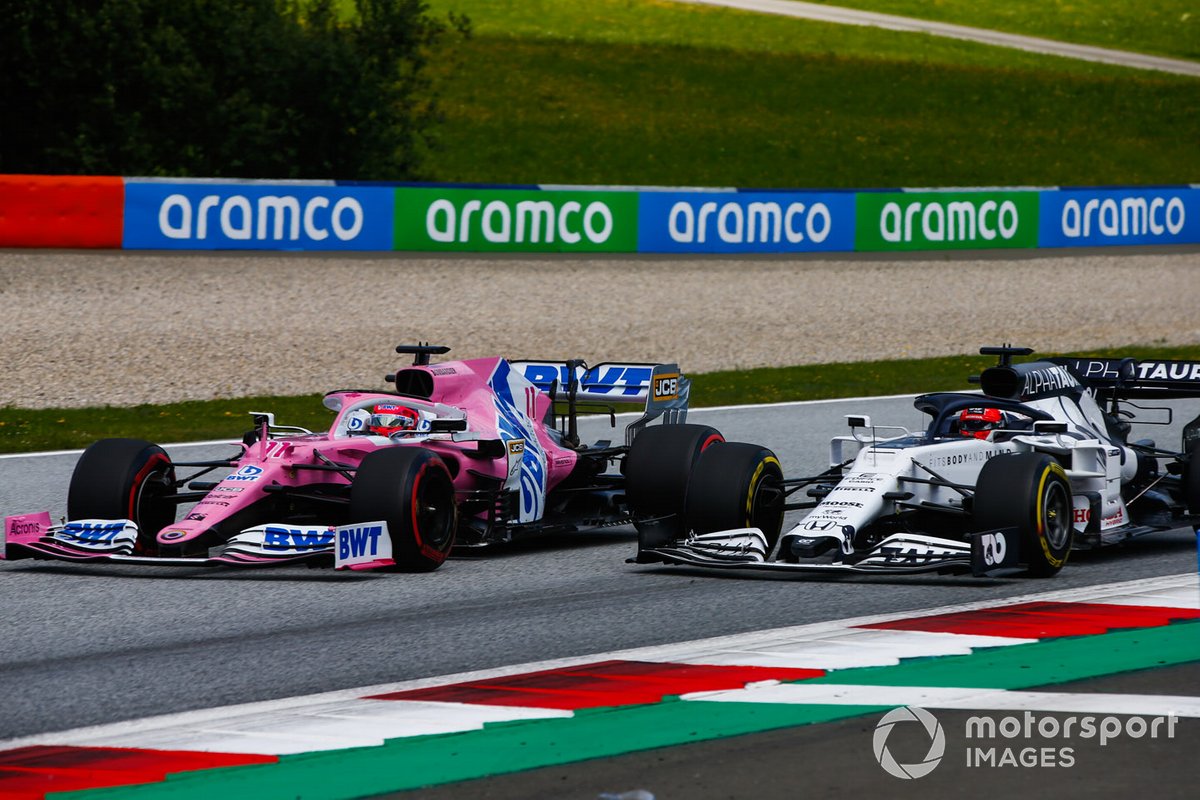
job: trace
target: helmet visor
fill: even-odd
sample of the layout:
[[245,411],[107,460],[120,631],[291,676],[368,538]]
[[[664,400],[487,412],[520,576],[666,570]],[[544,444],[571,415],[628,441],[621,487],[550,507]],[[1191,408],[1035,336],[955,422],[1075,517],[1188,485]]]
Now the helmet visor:
[[412,416],[401,414],[376,414],[371,416],[368,424],[370,428],[393,429],[414,429],[416,426],[416,419]]

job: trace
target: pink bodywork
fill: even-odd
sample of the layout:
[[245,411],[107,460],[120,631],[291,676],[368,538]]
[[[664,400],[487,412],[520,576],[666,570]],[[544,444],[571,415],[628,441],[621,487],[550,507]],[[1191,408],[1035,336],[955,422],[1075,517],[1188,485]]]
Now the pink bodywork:
[[[326,464],[317,454],[334,463],[357,466],[367,454],[382,447],[420,446],[438,454],[448,465],[458,492],[494,487],[509,476],[508,455],[491,458],[469,457],[464,453],[475,451],[482,440],[512,439],[512,425],[504,432],[493,386],[506,386],[513,400],[509,416],[531,433],[537,445],[523,434],[525,449],[544,454],[544,493],[560,483],[574,468],[578,454],[560,444],[554,431],[543,422],[550,414],[552,398],[510,368],[506,360],[496,357],[407,367],[401,373],[426,372],[434,387],[428,399],[381,392],[339,391],[326,395],[325,404],[337,413],[329,430],[325,433],[276,435],[244,447],[234,472],[203,497],[186,517],[156,533],[158,544],[175,547],[197,540],[218,523],[268,497],[264,487],[274,484],[297,487],[319,483],[325,485],[351,483],[339,472],[295,469],[296,464]],[[459,434],[438,433],[389,439],[347,433],[349,415],[380,402],[391,402],[438,415],[441,419],[465,417],[467,430]]]
[[5,517],[4,539],[0,539],[0,558],[4,558],[3,545],[8,544],[23,544],[36,543],[40,537],[46,535],[52,524],[49,512],[37,512],[27,514]]

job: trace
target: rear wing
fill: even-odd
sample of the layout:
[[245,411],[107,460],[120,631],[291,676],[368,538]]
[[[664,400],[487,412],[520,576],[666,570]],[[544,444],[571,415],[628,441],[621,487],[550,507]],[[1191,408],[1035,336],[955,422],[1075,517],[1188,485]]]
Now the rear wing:
[[1087,357],[1057,357],[1044,360],[1068,367],[1086,388],[1095,390],[1097,395],[1108,398],[1156,398],[1167,399],[1200,397],[1200,361],[1147,359],[1139,361],[1132,358],[1114,359]]
[[660,371],[660,377],[667,378],[667,372],[677,378],[682,377],[676,364],[605,362],[589,367],[579,362],[528,361],[510,361],[510,365],[536,386],[546,392],[556,391],[564,392],[571,382],[572,366],[577,384],[577,396],[580,401],[595,401],[638,404],[645,404],[654,394],[653,382],[656,371]]
[[[626,444],[632,443],[633,437],[649,422],[661,416],[666,424],[685,422],[690,394],[690,380],[682,374],[677,364],[603,362],[590,368],[578,361],[559,362],[526,360],[510,361],[510,365],[541,390],[568,400],[573,407],[575,402],[590,402],[644,404],[645,414],[626,428]],[[572,386],[575,392],[570,396]]]

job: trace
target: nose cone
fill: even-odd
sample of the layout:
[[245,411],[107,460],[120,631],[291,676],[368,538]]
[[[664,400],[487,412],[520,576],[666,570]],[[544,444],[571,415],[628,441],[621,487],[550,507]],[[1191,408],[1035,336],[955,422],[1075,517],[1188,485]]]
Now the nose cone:
[[156,537],[157,542],[161,545],[177,547],[190,542],[197,540],[210,530],[210,526],[201,520],[185,520],[168,526],[159,532]]

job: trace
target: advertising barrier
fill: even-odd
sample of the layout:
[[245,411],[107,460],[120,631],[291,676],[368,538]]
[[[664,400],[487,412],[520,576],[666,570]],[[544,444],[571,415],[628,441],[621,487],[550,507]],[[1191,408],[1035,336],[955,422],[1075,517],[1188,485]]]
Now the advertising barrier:
[[259,181],[58,176],[0,175],[0,246],[202,250],[288,250],[710,254],[913,251],[1200,244],[1200,185],[1016,189],[994,188],[817,191],[659,188],[420,185],[325,181]]
[[638,252],[637,192],[509,189],[397,188],[395,201],[394,244],[396,250],[487,252]]
[[0,175],[0,247],[120,248],[122,243],[123,180],[119,177],[104,177]]
[[1043,247],[1063,247],[1195,243],[1200,242],[1200,190],[1187,187],[1149,188],[1130,187],[1126,188],[1094,188],[1043,191],[1040,200],[1039,245]]
[[1038,242],[1038,191],[982,190],[981,191],[865,192],[857,193],[857,251],[899,251],[1036,247]]
[[736,192],[663,192],[641,192],[638,213],[638,251],[652,253],[774,253],[854,250],[855,195],[851,192],[834,193]]
[[334,184],[190,182],[143,181],[131,180],[125,184],[124,245],[125,249],[255,249],[280,250],[392,250],[391,224],[394,190],[389,187],[342,187]]

